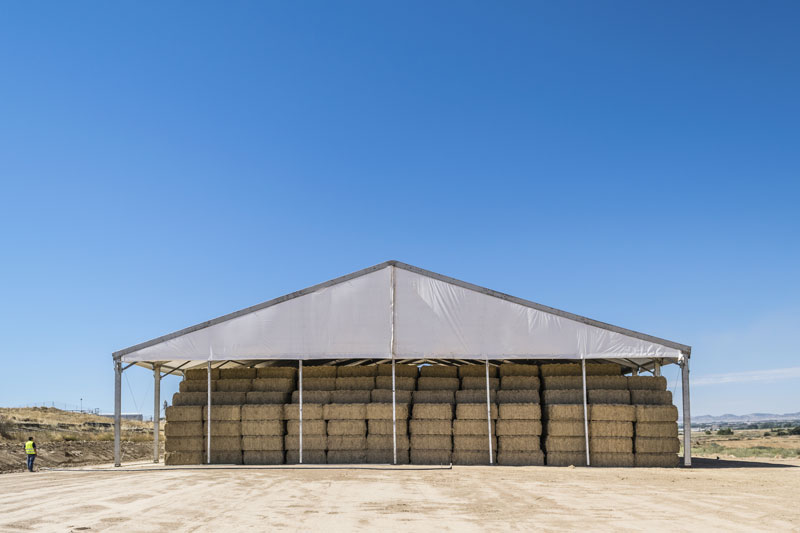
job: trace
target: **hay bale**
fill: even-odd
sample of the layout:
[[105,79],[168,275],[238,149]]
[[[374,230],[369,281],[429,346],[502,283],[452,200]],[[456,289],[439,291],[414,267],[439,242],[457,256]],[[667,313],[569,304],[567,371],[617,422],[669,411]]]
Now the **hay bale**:
[[336,377],[335,382],[336,390],[359,390],[370,391],[375,388],[375,377]]
[[[174,394],[172,401],[173,406],[201,406],[207,403],[207,392],[180,392]],[[216,393],[212,393],[212,395]]]
[[440,404],[430,403],[425,404],[413,404],[412,418],[423,420],[451,420],[453,417],[453,408],[451,404],[447,403]]
[[[310,404],[326,404],[331,402],[332,391],[303,390],[303,402]],[[292,403],[299,403],[299,390],[292,392],[291,399]]]
[[505,403],[500,405],[499,410],[500,418],[506,420],[537,420],[541,419],[541,406],[537,403]]
[[[486,403],[486,391],[478,389],[471,389],[469,390],[463,390],[455,391],[455,395],[456,403]],[[498,390],[490,390],[491,403],[496,403]]]
[[550,404],[544,403],[545,413],[545,418],[548,420],[584,420],[584,412],[583,405],[559,404]]
[[[212,420],[211,427],[211,436],[228,437],[237,437],[241,436],[241,422],[237,421],[216,421]],[[203,434],[205,437],[208,433],[208,423],[204,421],[203,428]]]
[[167,466],[190,465],[197,465],[205,463],[205,455],[201,452],[187,452],[180,451],[176,452],[167,452],[165,455],[165,459],[164,464]]
[[635,425],[635,433],[637,437],[659,437],[666,438],[673,437],[678,438],[678,424],[675,422],[637,422]]
[[593,404],[588,406],[588,410],[589,420],[594,421],[598,420],[619,421],[627,421],[634,422],[636,415],[634,406],[630,405],[608,404]]
[[247,379],[224,379],[216,382],[216,391],[223,392],[247,392],[251,390],[251,384],[253,380]]
[[284,438],[282,435],[276,436],[242,436],[242,451],[283,451]]
[[[456,465],[486,465],[490,464],[489,459],[488,446],[487,449],[478,451],[472,450],[454,450],[452,453],[452,463]],[[492,457],[494,463],[497,463],[497,452],[493,449]]]
[[554,389],[552,390],[546,389],[542,391],[543,402],[546,404],[583,404],[583,391],[580,389]]
[[274,392],[258,392],[253,391],[246,393],[246,404],[281,404],[288,403],[290,397],[288,393]]
[[505,376],[501,378],[501,389],[508,390],[538,390],[540,387],[540,378],[533,376]]
[[[485,394],[486,386],[486,381],[485,377],[468,377],[470,376],[462,378],[461,383],[461,388],[464,390],[482,390]],[[500,386],[500,378],[489,378],[489,386],[490,390],[497,390]]]
[[[460,403],[456,405],[456,418],[463,420],[481,420],[486,421],[487,417],[487,403]],[[491,418],[495,421],[498,417],[498,408],[497,404],[489,404],[491,407]]]
[[284,435],[284,424],[282,420],[249,420],[241,422],[241,434],[244,436],[269,436]]
[[261,392],[273,392],[290,393],[294,391],[296,387],[294,379],[286,378],[260,378],[251,381],[251,390]]
[[[211,421],[241,421],[241,405],[212,405],[211,410]],[[208,419],[208,406],[204,406],[202,409],[202,417],[204,421]]]
[[680,442],[678,438],[659,438],[643,437],[637,436],[635,439],[635,449],[636,453],[678,453],[680,449]]
[[585,452],[552,452],[548,450],[546,457],[546,464],[549,466],[586,466],[586,456]]
[[304,378],[302,381],[304,392],[307,390],[311,391],[314,390],[318,390],[331,391],[336,390],[336,378]]
[[[485,418],[482,420],[470,419],[468,420],[460,419],[453,420],[453,434],[456,435],[488,436],[488,424]],[[493,434],[495,430],[495,425],[493,422],[492,427]]]
[[165,415],[168,422],[198,422],[203,420],[203,408],[200,406],[168,406],[165,411]]
[[328,464],[364,464],[367,462],[366,455],[366,450],[358,450],[354,449],[342,450],[330,449],[327,453],[327,460]]
[[454,391],[444,390],[422,390],[420,391],[412,391],[413,404],[430,403],[446,403],[455,404],[455,395]]
[[538,390],[513,389],[515,390],[501,390],[497,391],[497,403],[540,403],[540,395]]
[[412,436],[415,435],[440,435],[452,436],[452,422],[449,420],[409,420],[409,431]]
[[585,451],[585,437],[574,437],[556,436],[548,435],[544,440],[544,447],[549,455],[552,452],[580,452]]
[[611,453],[618,454],[633,454],[633,439],[630,437],[590,437],[590,454],[596,454]]
[[[378,403],[392,403],[392,390],[380,389],[371,390],[371,401]],[[395,390],[395,402],[398,403],[409,404],[412,400],[412,391],[404,390]]]
[[336,377],[340,378],[361,377],[375,377],[377,374],[377,365],[359,365],[357,366],[338,366]]
[[545,454],[539,450],[536,451],[518,452],[500,451],[497,455],[497,464],[505,466],[543,466],[545,463]]
[[[327,435],[327,422],[324,420],[307,420],[303,419],[303,433],[304,437],[310,435]],[[289,420],[286,427],[287,431],[287,434],[294,435],[299,435],[299,420]]]
[[242,454],[243,458],[243,465],[279,465],[284,463],[284,454],[282,450],[268,451],[260,451],[244,450]]
[[584,421],[580,420],[552,420],[547,422],[547,435],[554,437],[584,437],[584,429],[585,431]]
[[420,377],[417,381],[417,389],[420,391],[455,391],[459,389],[460,385],[460,381],[458,378],[436,377]]
[[[416,378],[395,376],[395,390],[399,390],[412,391],[416,389]],[[380,389],[385,389],[392,390],[392,376],[377,376],[375,379],[375,388]]]
[[234,368],[221,368],[219,375],[221,380],[248,379],[252,380],[257,377],[257,372],[255,368],[239,367]]
[[[366,435],[330,435],[329,433],[327,440],[327,447],[328,451],[335,450],[354,450],[365,451],[366,447]],[[329,424],[329,431],[330,429],[330,422]]]
[[323,418],[327,420],[362,420],[366,419],[366,404],[362,403],[356,404],[328,404],[323,407]]
[[283,405],[268,404],[270,405],[245,405],[241,407],[241,421],[260,420],[283,420]]
[[[318,450],[304,449],[303,454],[303,464],[327,464],[326,451],[323,449]],[[291,450],[287,448],[285,455],[286,464],[299,464],[299,451],[295,449]]]
[[612,376],[621,376],[622,372],[622,368],[620,365],[613,363],[586,363],[586,372],[587,376],[599,376],[603,375]]
[[246,392],[212,392],[212,406],[226,405],[235,406],[239,406],[246,403]]
[[[241,436],[215,436],[212,432],[211,445],[212,456],[214,452],[230,452],[241,451]],[[207,449],[207,437],[204,437],[204,449]]]
[[[393,435],[393,424],[391,419],[370,419],[368,422],[368,435]],[[406,419],[396,419],[396,429],[398,435],[408,433],[408,423]]]
[[[370,450],[368,449],[366,453],[366,462],[369,464],[394,464],[394,453],[393,449],[383,450]],[[409,464],[409,449],[397,449],[397,464]]]
[[366,435],[367,427],[365,420],[345,420],[338,419],[334,420],[330,420],[327,425],[327,432],[328,436],[337,436],[342,435],[351,436]]
[[337,375],[337,369],[335,366],[325,365],[308,366],[304,364],[303,371],[303,376],[304,380],[307,378],[324,378],[335,379]]
[[[308,403],[303,403],[303,420],[323,419],[323,405]],[[299,420],[299,404],[284,404],[283,409],[283,418],[286,420]]]
[[678,409],[673,405],[635,405],[635,421],[640,422],[676,422],[678,419]]
[[630,392],[626,389],[622,390],[616,389],[595,389],[587,391],[588,403],[601,404],[630,404]]
[[595,389],[610,390],[628,390],[628,382],[626,377],[618,375],[616,376],[610,375],[601,375],[597,376],[587,376],[586,383],[587,381],[587,389],[591,390]]
[[[385,435],[383,434],[369,434],[367,437],[367,450],[392,450],[393,446],[394,438],[392,434]],[[398,433],[397,438],[397,450],[408,450],[410,446],[410,440],[408,435]]]
[[394,416],[393,413],[393,407],[391,403],[370,403],[366,405],[366,418],[370,420],[379,419],[392,420],[393,418],[406,420],[408,418],[409,410],[408,404],[402,404],[398,403],[395,405]]
[[541,451],[541,440],[539,436],[498,436],[498,451],[520,452]]
[[[418,377],[418,368],[414,365],[399,364],[395,363],[395,376],[402,377],[407,377],[414,378]],[[377,376],[392,376],[392,364],[381,364],[377,366]]]
[[542,385],[545,390],[569,390],[582,391],[583,385],[583,381],[581,376],[544,376],[542,379]]
[[678,467],[680,463],[680,457],[675,453],[640,453],[636,452],[634,460],[636,467],[668,467],[666,468]]
[[633,467],[635,463],[634,453],[616,453],[590,452],[591,465],[599,467]]
[[[453,438],[453,450],[472,451],[481,451],[485,450],[488,452],[489,444],[489,440],[488,436],[462,435],[455,435]],[[492,449],[496,451],[497,449],[497,437],[493,436],[492,439]],[[487,455],[486,459],[488,463],[488,453]]]
[[593,421],[589,423],[589,431],[590,437],[633,437],[634,433],[633,423],[624,421]]
[[630,390],[631,404],[654,405],[672,405],[672,394],[670,391],[648,390]]
[[[184,380],[179,383],[179,392],[183,393],[186,392],[207,392],[208,388],[208,382],[205,380]],[[211,389],[213,393],[216,389],[216,381],[211,381]]]
[[447,465],[451,464],[451,451],[447,450],[417,449],[416,451],[413,447],[410,451],[410,464],[433,465]]
[[[476,377],[486,379],[486,366],[482,364],[477,364],[475,365],[463,365],[458,367],[458,377],[462,379],[466,377]],[[497,378],[498,374],[498,366],[490,365],[488,369],[489,377],[492,378]]]
[[269,366],[256,369],[256,377],[259,379],[264,379],[285,378],[294,381],[296,380],[298,369],[297,367],[287,367]]
[[419,372],[419,377],[444,378],[458,378],[458,367],[454,366],[434,365],[425,365],[420,367]]
[[[328,437],[325,435],[306,435],[304,431],[303,438],[303,450],[325,450],[328,446]],[[299,435],[295,434],[286,434],[284,437],[284,448],[287,452],[290,450],[298,451],[299,447]]]
[[541,364],[540,371],[542,377],[567,376],[582,376],[582,369],[580,364],[574,363],[552,363],[548,364]]
[[203,426],[202,422],[174,422],[170,421],[165,424],[164,433],[167,438],[172,437],[202,437]]
[[202,436],[194,437],[167,438],[165,442],[165,451],[168,452],[182,451],[189,452],[202,452],[204,449],[204,440]]
[[[203,380],[207,381],[208,375],[206,366],[205,367],[197,368],[188,369],[183,371],[185,380]],[[211,369],[211,377],[212,381],[219,379],[219,369]]]
[[335,391],[331,391],[331,401],[330,403],[345,404],[359,403],[366,404],[370,403],[371,391],[367,390],[339,390]]
[[499,374],[501,377],[512,376],[539,376],[540,372],[539,366],[535,364],[515,363],[507,363],[505,364],[501,364],[499,368]]
[[499,436],[537,436],[542,434],[542,424],[540,420],[501,420],[503,419],[497,421],[495,432]]
[[665,376],[627,376],[627,386],[629,390],[650,390],[667,391],[667,381]]

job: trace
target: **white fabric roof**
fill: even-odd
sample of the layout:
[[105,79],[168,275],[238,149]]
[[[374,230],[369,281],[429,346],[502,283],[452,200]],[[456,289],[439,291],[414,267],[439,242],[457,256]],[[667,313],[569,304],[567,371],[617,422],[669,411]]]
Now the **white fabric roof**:
[[337,279],[116,352],[113,356],[129,363],[160,362],[173,369],[188,362],[293,359],[388,358],[407,359],[581,359],[626,360],[637,365],[656,359],[674,362],[690,353],[690,347],[578,316],[463,282],[395,261],[389,261]]

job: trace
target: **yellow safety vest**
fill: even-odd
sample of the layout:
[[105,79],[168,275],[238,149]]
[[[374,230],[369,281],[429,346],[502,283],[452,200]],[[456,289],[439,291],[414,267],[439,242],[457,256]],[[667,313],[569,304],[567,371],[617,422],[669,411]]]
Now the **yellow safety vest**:
[[34,442],[32,441],[27,441],[25,444],[25,448],[26,454],[31,455],[37,454],[36,453],[36,451],[34,447]]

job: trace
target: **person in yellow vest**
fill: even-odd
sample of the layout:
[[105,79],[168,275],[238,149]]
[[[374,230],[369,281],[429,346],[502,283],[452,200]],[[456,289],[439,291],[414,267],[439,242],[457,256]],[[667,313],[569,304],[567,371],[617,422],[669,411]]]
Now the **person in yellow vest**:
[[30,472],[33,472],[34,462],[37,454],[36,445],[34,441],[33,437],[29,437],[25,444],[25,450],[27,458],[27,467]]

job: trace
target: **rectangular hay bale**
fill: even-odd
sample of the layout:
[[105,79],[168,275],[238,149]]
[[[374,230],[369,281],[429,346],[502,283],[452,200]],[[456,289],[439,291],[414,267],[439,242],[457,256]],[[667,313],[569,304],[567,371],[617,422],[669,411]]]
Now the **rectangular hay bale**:
[[244,450],[242,454],[244,465],[279,465],[284,463],[284,452],[281,450],[275,450],[271,451],[263,450],[256,451],[252,450]]
[[[463,390],[455,391],[455,399],[456,403],[486,403],[486,389],[469,389],[467,390]],[[497,403],[498,392],[497,390],[490,390],[490,398],[492,403]]]
[[[376,389],[371,392],[371,401],[377,403],[392,403],[392,389]],[[396,403],[410,404],[412,400],[412,391],[406,390],[399,390],[395,389],[395,399]]]
[[268,405],[248,405],[250,404],[241,406],[241,421],[260,420],[283,420],[283,405],[270,404]]
[[497,453],[497,463],[504,466],[543,466],[545,463],[545,454],[539,450],[535,451],[528,451],[524,452],[520,451],[502,451]]
[[575,363],[549,363],[540,365],[540,372],[542,377],[580,376],[582,376],[582,369],[581,364]]
[[543,403],[547,404],[583,404],[583,389],[544,389],[542,392]]
[[409,420],[409,433],[412,435],[437,435],[452,436],[452,422],[449,420]]
[[626,389],[592,389],[587,391],[588,403],[613,404],[630,404],[630,392]]
[[586,466],[586,456],[585,452],[552,452],[548,450],[546,454],[546,464],[549,466]]
[[[241,422],[237,421],[229,421],[225,420],[217,421],[212,420],[211,425],[211,436],[228,437],[237,437],[241,436]],[[208,422],[203,422],[203,435],[208,436]]]
[[633,467],[635,463],[634,453],[620,453],[590,452],[590,457],[591,465],[599,467]]
[[[402,390],[411,391],[416,390],[416,385],[417,381],[416,378],[395,376],[395,390]],[[375,388],[380,389],[385,389],[392,390],[392,376],[377,376],[375,379]]]
[[[366,444],[367,450],[393,450],[394,438],[392,434],[385,435],[381,434],[369,434],[367,437]],[[408,450],[410,447],[410,440],[408,435],[398,433],[397,438],[397,450]]]
[[519,452],[541,451],[541,440],[539,436],[498,436],[498,451]]
[[335,450],[355,450],[364,451],[366,448],[366,436],[342,435],[331,435],[329,434],[327,438],[327,447],[328,451]]
[[[320,419],[307,420],[303,419],[303,433],[304,437],[310,435],[327,435],[327,421]],[[299,435],[300,427],[299,420],[290,420],[286,422],[286,433],[292,435]]]
[[404,420],[408,418],[409,412],[409,408],[408,404],[400,403],[395,403],[394,414],[393,416],[393,404],[389,403],[370,403],[366,405],[366,418],[370,420],[380,419],[391,420],[394,418]]
[[665,467],[669,468],[678,467],[680,463],[680,457],[675,453],[637,453],[634,454],[635,467]]
[[665,376],[627,376],[627,386],[629,390],[650,390],[667,391],[667,381]]
[[314,390],[318,390],[331,391],[336,390],[336,378],[331,377],[305,378],[302,381],[304,392],[307,390],[311,391]]
[[[303,440],[303,448],[304,452],[308,450],[325,450],[328,446],[328,437],[325,435],[307,435],[304,431]],[[284,437],[284,448],[287,452],[290,450],[298,451],[299,447],[299,435],[295,434],[286,434]]]
[[345,450],[333,449],[329,449],[327,453],[327,460],[328,464],[366,464],[367,460],[366,455],[366,450],[360,449],[349,449]]
[[216,391],[223,392],[247,392],[251,390],[251,385],[253,380],[247,379],[224,379],[216,382]]
[[512,376],[540,376],[540,370],[539,365],[535,364],[513,363],[505,363],[500,365],[499,370],[499,374],[501,377]]
[[429,378],[429,377],[436,378],[458,378],[458,367],[454,366],[436,365],[422,365],[419,370],[419,376]]
[[[488,413],[487,412],[487,403],[458,403],[456,406],[456,418],[463,420],[481,420],[486,421]],[[498,418],[498,408],[497,404],[489,404],[491,417],[494,420]]]
[[455,395],[454,391],[444,390],[420,390],[412,392],[413,404],[430,403],[448,403],[452,404],[455,403]]
[[[393,424],[391,419],[370,419],[368,422],[368,435],[393,435]],[[408,435],[408,423],[406,418],[396,420],[396,430],[398,435]]]
[[672,405],[635,405],[635,421],[640,422],[676,422],[678,419],[678,411],[676,406]]
[[420,404],[414,404],[412,408],[412,418],[420,420],[451,420],[453,417],[453,408],[452,404],[446,403],[439,404],[435,403],[424,403]]
[[[369,464],[394,464],[394,452],[392,448],[384,450],[371,450],[369,448],[366,452],[366,462]],[[409,464],[409,449],[401,449],[397,448],[397,464]]]
[[[204,367],[197,368],[187,369],[183,371],[185,380],[207,380],[208,376],[207,368]],[[219,379],[219,369],[211,369],[211,377],[212,381]]]
[[458,378],[438,377],[420,377],[417,381],[417,389],[420,391],[455,391],[460,389],[460,381]]
[[261,392],[273,392],[290,393],[294,391],[296,387],[295,379],[287,378],[260,378],[251,381],[251,390]]
[[[211,444],[212,460],[213,462],[213,455],[215,452],[220,453],[241,451],[241,436],[214,436],[212,432]],[[204,437],[204,449],[207,449],[208,441],[207,437]]]
[[[466,377],[477,377],[485,379],[486,377],[486,366],[482,364],[477,364],[475,365],[463,365],[458,367],[458,375],[462,380]],[[498,367],[494,365],[490,365],[488,369],[489,378],[498,378]]]
[[633,422],[636,418],[636,412],[633,405],[609,404],[593,404],[588,406],[589,420],[594,421],[600,420],[617,421],[628,421]]
[[[324,404],[331,403],[332,391],[303,390],[303,402],[310,404]],[[299,390],[292,392],[291,401],[293,403],[299,403]]]
[[[489,440],[488,436],[462,435],[453,435],[453,450],[472,451],[481,451],[486,450],[488,453],[489,446]],[[492,439],[492,448],[495,452],[497,449],[497,437],[493,436]],[[488,454],[486,458],[488,463]]]
[[538,436],[542,434],[542,425],[541,420],[504,420],[502,419],[497,421],[497,423],[495,431],[498,436]]
[[234,368],[221,368],[219,373],[220,381],[224,380],[245,379],[252,379],[256,378],[257,372],[255,368],[239,367]]
[[501,378],[501,389],[506,390],[538,390],[540,387],[540,379],[535,376],[505,376]]
[[297,377],[298,369],[297,367],[276,366],[268,366],[266,367],[256,368],[256,379],[264,379],[283,378],[295,381]]
[[[487,383],[485,377],[468,377],[461,378],[461,390],[480,390],[485,392]],[[489,390],[496,390],[500,388],[500,378],[489,378]]]
[[289,394],[280,392],[266,392],[252,391],[246,393],[246,404],[277,404],[281,405],[289,402]]
[[202,422],[174,422],[170,421],[165,424],[164,431],[165,437],[201,437],[203,434],[203,426]]
[[241,422],[241,434],[244,436],[279,436],[284,434],[284,422],[281,420],[249,420]]
[[342,404],[359,403],[367,404],[370,403],[371,391],[369,390],[337,390],[332,392],[331,390],[330,403]]
[[205,455],[201,452],[187,452],[180,451],[176,452],[166,452],[164,463],[167,466],[190,465],[199,465],[205,463]]
[[515,389],[511,390],[499,390],[497,393],[497,403],[540,403],[540,394],[538,390],[532,389],[528,390],[524,389]]
[[550,404],[544,403],[545,413],[545,418],[548,420],[584,420],[584,412],[583,405],[565,404]]
[[451,450],[416,449],[412,448],[410,451],[410,464],[431,465],[448,465],[452,463]]
[[[323,405],[308,403],[303,403],[303,420],[323,419]],[[300,404],[296,404],[284,404],[283,409],[283,418],[286,420],[299,420],[299,410]]]
[[359,377],[375,377],[377,374],[377,365],[357,365],[355,366],[337,366],[337,373],[336,377],[340,378]]
[[[211,421],[237,421],[241,420],[241,405],[211,405]],[[208,406],[203,406],[202,410],[203,416],[203,421],[208,420]]]
[[[468,419],[470,420],[459,419],[453,420],[452,427],[453,435],[465,435],[488,436],[488,422],[485,418],[482,420]],[[495,424],[493,421],[492,428],[493,435],[495,432]]]
[[586,372],[587,376],[598,376],[602,375],[615,376],[621,376],[622,372],[622,368],[620,365],[613,363],[586,363]]
[[678,438],[678,424],[675,422],[637,422],[635,425],[635,433],[636,437],[659,437],[666,438],[673,437]]
[[[205,380],[184,380],[179,383],[179,392],[207,392],[208,388],[208,382]],[[216,389],[216,381],[211,381],[211,389],[213,393]]]
[[631,404],[654,405],[672,405],[672,392],[668,391],[652,390],[630,390]]
[[323,418],[327,420],[362,420],[366,419],[366,403],[355,403],[353,404],[328,404],[323,407]]
[[203,408],[200,406],[176,406],[168,406],[165,411],[165,415],[168,422],[200,422],[203,418]]
[[499,414],[501,419],[508,420],[537,420],[541,419],[541,406],[537,403],[505,403],[499,405]]
[[678,438],[644,437],[637,436],[635,439],[635,449],[636,453],[678,453],[680,449],[680,442]]
[[307,378],[324,378],[335,379],[337,375],[337,369],[335,366],[325,365],[319,365],[309,366],[304,364],[302,373],[304,380]]
[[[486,450],[470,450],[462,449],[452,451],[452,463],[456,465],[486,465],[490,464],[489,460],[488,445]],[[497,464],[497,452],[494,448],[492,453],[493,463]]]
[[365,420],[346,420],[337,419],[328,421],[327,426],[327,433],[329,437],[336,435],[336,436],[343,435],[349,436],[366,435],[367,427]]
[[335,380],[335,384],[336,390],[357,390],[370,391],[375,388],[375,377],[337,377]]
[[242,436],[242,451],[283,451],[284,438],[282,435],[274,436],[258,435],[260,436]]
[[[326,451],[323,449],[315,450],[309,449],[303,449],[303,464],[327,464]],[[299,464],[299,451],[296,449],[286,449],[285,456],[285,460],[286,464]]]
[[[395,363],[395,376],[402,377],[417,378],[419,373],[418,371],[418,367],[414,365],[400,364]],[[377,367],[377,376],[392,376],[392,364],[379,364]]]
[[181,451],[188,452],[202,452],[204,449],[204,440],[202,436],[198,437],[182,437],[178,438],[172,437],[166,439],[165,444],[165,452],[171,452]]

